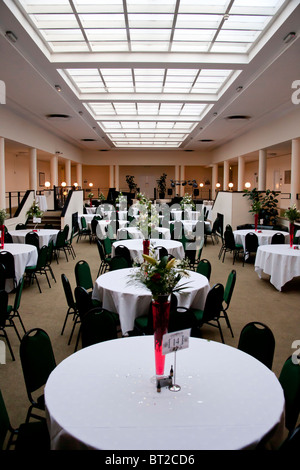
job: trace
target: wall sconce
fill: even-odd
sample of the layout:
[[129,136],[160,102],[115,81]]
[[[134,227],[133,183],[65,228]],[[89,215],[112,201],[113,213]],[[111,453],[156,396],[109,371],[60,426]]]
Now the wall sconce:
[[205,184],[201,183],[199,185],[202,189],[204,185]]
[[245,188],[249,189],[251,187],[251,183],[250,182],[246,182],[245,184]]
[[228,185],[229,189],[232,190],[233,186],[234,186],[232,182],[231,181]]
[[93,187],[93,183],[89,183],[89,187],[92,188]]
[[66,187],[66,182],[62,182],[61,185],[62,187]]
[[216,188],[219,189],[221,185],[220,183],[216,183]]
[[72,185],[75,187],[76,190],[78,186],[78,183],[76,182]]
[[45,181],[45,186],[48,190],[50,188],[51,184],[49,181]]

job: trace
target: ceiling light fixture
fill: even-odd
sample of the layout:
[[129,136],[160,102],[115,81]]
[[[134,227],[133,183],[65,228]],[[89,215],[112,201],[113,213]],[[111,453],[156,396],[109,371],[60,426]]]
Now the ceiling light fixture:
[[6,31],[5,35],[10,41],[14,43],[17,42],[18,39],[16,35],[11,31]]
[[237,92],[240,92],[243,88],[243,86],[238,86],[236,89]]
[[296,35],[296,33],[295,32],[291,32],[289,33],[284,37],[283,41],[286,45],[287,44],[293,40],[295,39]]
[[61,92],[61,88],[60,85],[55,85],[55,89],[59,92]]

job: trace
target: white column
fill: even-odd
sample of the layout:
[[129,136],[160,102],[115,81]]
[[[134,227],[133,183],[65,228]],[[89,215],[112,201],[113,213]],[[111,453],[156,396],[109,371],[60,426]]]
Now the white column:
[[31,148],[30,151],[30,168],[29,183],[30,189],[34,190],[34,194],[36,194],[37,188],[37,151],[35,148]]
[[258,190],[261,191],[265,191],[266,189],[266,159],[267,153],[265,149],[261,149],[260,151],[259,149],[259,161],[258,180]]
[[109,188],[115,187],[114,186],[114,167],[115,166],[111,165],[109,167]]
[[216,195],[216,185],[218,181],[218,164],[214,164],[212,167],[212,199],[215,199]]
[[293,139],[292,141],[291,164],[291,205],[296,204],[298,208],[299,204],[297,200],[297,196],[300,192],[300,139]]
[[225,162],[224,160],[223,177],[223,189],[224,191],[228,191],[229,177],[229,162],[227,159]]
[[57,155],[53,155],[51,158],[51,171],[50,169],[51,175],[51,180],[52,186],[58,186],[58,159]]
[[72,185],[71,178],[71,161],[72,160],[69,159],[65,160],[65,181],[68,187]]
[[0,137],[0,209],[6,209],[5,184],[5,139],[2,137]]
[[77,182],[79,187],[82,189],[83,189],[82,186],[82,164],[77,163],[79,164],[76,165],[76,182]]
[[115,165],[115,171],[114,169],[115,175],[115,185],[116,191],[119,191],[119,165]]
[[245,182],[244,180],[245,166],[245,161],[244,157],[240,156],[238,158],[238,191],[243,191]]

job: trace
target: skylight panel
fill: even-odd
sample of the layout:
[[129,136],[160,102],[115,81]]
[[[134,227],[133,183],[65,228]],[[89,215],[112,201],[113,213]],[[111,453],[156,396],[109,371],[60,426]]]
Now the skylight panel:
[[162,42],[162,41],[132,41],[131,44],[131,48],[132,52],[168,52],[169,50],[169,41]]
[[191,29],[189,28],[202,29],[212,29],[216,30],[220,25],[224,15],[199,15],[192,13],[194,14],[178,14],[176,22],[176,28],[186,28]]
[[151,14],[128,14],[129,27],[134,29],[135,28],[150,28],[148,29],[157,28],[166,28],[171,29],[173,22],[173,15],[169,14],[156,14],[151,13]]

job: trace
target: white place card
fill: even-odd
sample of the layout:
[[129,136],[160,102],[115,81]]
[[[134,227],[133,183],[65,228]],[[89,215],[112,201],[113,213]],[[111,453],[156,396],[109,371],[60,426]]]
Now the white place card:
[[185,329],[187,330],[183,330],[165,334],[163,337],[162,354],[165,355],[169,353],[188,348],[189,346],[189,341],[191,330],[192,329]]
[[41,223],[41,218],[35,217],[33,217],[33,223]]

